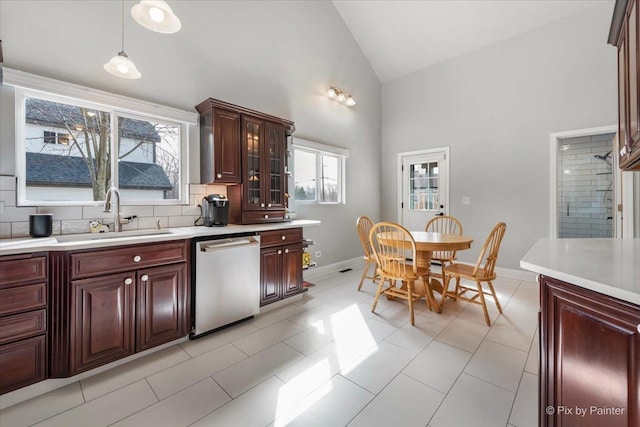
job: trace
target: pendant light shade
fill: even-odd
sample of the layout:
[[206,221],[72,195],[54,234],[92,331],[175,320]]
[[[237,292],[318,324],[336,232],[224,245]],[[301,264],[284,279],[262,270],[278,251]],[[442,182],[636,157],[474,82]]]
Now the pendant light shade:
[[137,79],[141,77],[141,73],[137,69],[135,65],[128,57],[124,51],[120,51],[116,56],[112,57],[108,63],[104,64],[104,69],[108,72],[116,76],[129,79]]
[[181,28],[181,23],[179,19],[173,12],[169,5],[165,1],[159,0],[143,0],[132,7],[131,12],[132,16],[139,24],[148,29],[156,32],[168,34],[178,32]]
[[141,77],[141,73],[137,69],[135,65],[128,57],[124,50],[124,0],[121,1],[121,29],[122,33],[121,35],[122,49],[117,55],[111,58],[109,62],[103,65],[103,68],[109,73],[118,77],[129,79],[137,79]]

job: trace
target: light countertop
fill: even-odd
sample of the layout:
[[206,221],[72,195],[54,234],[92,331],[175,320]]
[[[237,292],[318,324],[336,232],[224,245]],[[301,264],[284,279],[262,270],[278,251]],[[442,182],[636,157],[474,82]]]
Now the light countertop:
[[131,244],[148,243],[192,238],[206,236],[220,236],[230,234],[250,232],[259,232],[282,229],[312,226],[320,225],[320,221],[312,220],[293,220],[295,221],[262,224],[244,225],[231,224],[223,227],[206,227],[202,226],[167,228],[160,230],[136,230],[119,232],[75,234],[67,235],[59,235],[43,238],[0,239],[0,256],[6,255],[48,251],[63,251],[99,248]]
[[525,269],[629,302],[640,305],[640,239],[539,239],[520,262],[520,266]]

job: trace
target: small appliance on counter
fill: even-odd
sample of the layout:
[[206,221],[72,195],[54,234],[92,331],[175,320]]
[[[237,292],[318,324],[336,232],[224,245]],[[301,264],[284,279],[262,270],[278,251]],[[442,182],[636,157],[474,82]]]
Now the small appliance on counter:
[[53,214],[35,214],[29,216],[29,233],[31,237],[38,238],[43,237],[47,237],[51,236],[52,232],[52,222]]
[[225,195],[217,194],[212,194],[203,198],[201,206],[202,211],[203,225],[208,227],[215,226],[226,226],[228,223],[228,215],[229,205],[227,197]]

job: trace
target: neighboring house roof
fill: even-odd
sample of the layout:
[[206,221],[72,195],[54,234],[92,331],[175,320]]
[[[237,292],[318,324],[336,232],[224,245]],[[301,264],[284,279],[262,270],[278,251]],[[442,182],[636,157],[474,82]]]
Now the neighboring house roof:
[[[26,122],[34,124],[64,128],[64,117],[71,128],[75,125],[82,125],[84,120],[81,114],[80,107],[38,99],[32,98],[26,98],[25,107]],[[160,142],[161,139],[155,127],[150,122],[126,118],[119,121],[122,128],[122,135],[123,137],[152,142]]]
[[[83,158],[40,153],[26,152],[26,158],[27,172],[26,181],[28,185],[56,185],[80,187],[91,187],[91,181],[88,168]],[[118,164],[119,188],[170,190],[174,188],[162,167],[156,164],[120,161]]]

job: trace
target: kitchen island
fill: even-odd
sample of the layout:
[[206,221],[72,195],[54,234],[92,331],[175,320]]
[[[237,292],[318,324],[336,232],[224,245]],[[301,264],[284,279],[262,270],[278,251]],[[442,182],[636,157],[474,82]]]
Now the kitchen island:
[[521,267],[539,274],[541,315],[540,320],[540,335],[539,416],[541,426],[623,426],[640,425],[640,239],[540,239],[521,260]]

